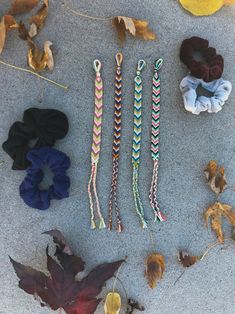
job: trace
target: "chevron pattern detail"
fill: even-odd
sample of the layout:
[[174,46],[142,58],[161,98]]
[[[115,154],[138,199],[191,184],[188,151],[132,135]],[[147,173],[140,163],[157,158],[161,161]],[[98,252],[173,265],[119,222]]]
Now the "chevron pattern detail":
[[134,80],[135,85],[134,88],[134,132],[133,136],[132,157],[132,162],[135,163],[139,163],[140,157],[141,138],[142,122],[142,80],[140,75],[137,75]]
[[113,207],[115,212],[117,227],[118,232],[123,232],[123,227],[121,222],[120,211],[117,204],[117,187],[119,167],[119,160],[120,148],[121,136],[122,100],[122,75],[121,66],[123,59],[123,55],[120,53],[116,53],[116,62],[117,64],[115,80],[115,88],[114,119],[114,133],[112,151],[113,162],[112,165],[112,180],[110,196],[109,201],[109,227],[108,225],[109,230],[112,230],[112,223]]
[[160,78],[157,72],[157,70],[153,77],[152,101],[152,128],[151,145],[152,159],[155,160],[159,158],[159,139],[160,113]]
[[91,159],[92,163],[98,163],[100,154],[101,138],[102,125],[103,105],[103,83],[101,78],[100,75],[97,75],[95,81],[95,108],[93,126],[93,137],[92,146]]

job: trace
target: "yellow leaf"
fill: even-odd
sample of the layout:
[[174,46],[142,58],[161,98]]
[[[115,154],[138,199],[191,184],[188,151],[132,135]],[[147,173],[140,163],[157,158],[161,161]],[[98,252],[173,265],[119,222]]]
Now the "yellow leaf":
[[149,285],[152,289],[156,287],[157,282],[162,279],[164,271],[165,271],[165,265],[164,256],[161,255],[157,253],[152,253],[147,257],[146,264],[145,275],[147,279]]
[[219,194],[223,192],[227,186],[227,180],[225,176],[225,171],[223,166],[218,167],[217,161],[213,160],[211,160],[204,171],[206,177],[208,181],[208,183],[212,191],[218,195]]
[[221,202],[217,202],[212,205],[213,206],[208,207],[204,213],[204,218],[206,222],[207,226],[208,224],[208,220],[211,219],[211,228],[216,234],[219,242],[223,243],[224,241],[224,237],[222,229],[222,219],[223,215],[234,227],[235,225],[235,212],[232,211],[232,207],[230,205],[219,203]]
[[37,4],[38,6],[39,0],[12,0],[11,5],[11,7],[9,13],[13,15],[18,14],[25,13],[31,11]]
[[217,11],[223,6],[224,2],[224,0],[179,0],[181,4],[184,8],[185,9],[191,13],[196,16],[200,16],[211,15],[215,13]]
[[112,293],[108,293],[105,300],[104,308],[105,314],[119,314],[121,307],[121,298],[119,294],[115,292],[110,292]]
[[37,35],[40,30],[44,27],[46,18],[47,18],[48,13],[49,9],[49,0],[44,0],[44,2],[42,6],[37,13],[37,14],[31,17],[29,22],[31,23],[29,34],[31,38]]
[[129,17],[122,16],[118,16],[113,18],[112,22],[117,31],[118,36],[119,40],[123,43],[125,40],[126,36],[126,32],[129,32],[132,36],[142,38],[140,39],[149,40],[154,40],[156,39],[156,35],[148,28],[148,22],[144,20],[140,20]]

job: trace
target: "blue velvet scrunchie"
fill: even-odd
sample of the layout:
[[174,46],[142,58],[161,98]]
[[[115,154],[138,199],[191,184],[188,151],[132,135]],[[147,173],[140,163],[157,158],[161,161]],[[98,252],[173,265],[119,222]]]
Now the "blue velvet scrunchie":
[[[69,196],[68,190],[70,186],[70,178],[66,175],[66,171],[70,166],[70,160],[68,156],[64,153],[55,149],[48,147],[44,147],[40,148],[36,148],[31,150],[27,153],[27,159],[32,163],[26,170],[27,174],[25,178],[19,187],[20,195],[24,201],[28,206],[42,210],[45,210],[49,208],[51,199],[55,199],[59,200]],[[43,173],[42,168],[45,164],[50,168],[53,173],[53,185],[50,186],[48,190],[40,190],[38,186],[43,179],[44,174]]]

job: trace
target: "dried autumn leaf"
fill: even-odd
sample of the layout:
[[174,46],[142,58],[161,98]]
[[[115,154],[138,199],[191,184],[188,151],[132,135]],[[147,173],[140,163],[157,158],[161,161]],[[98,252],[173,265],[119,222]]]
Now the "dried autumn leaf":
[[184,8],[185,9],[191,13],[196,16],[203,16],[212,15],[223,7],[223,5],[227,5],[235,3],[235,0],[209,0],[211,1],[205,0],[179,0],[181,4]]
[[114,26],[116,28],[119,40],[123,43],[125,41],[126,35],[126,31],[130,33],[132,36],[141,38],[145,40],[154,40],[156,39],[156,35],[148,28],[148,22],[144,20],[140,20],[128,17],[122,16],[118,16],[113,18],[112,23]]
[[11,15],[6,15],[2,17],[0,24],[0,55],[2,52],[5,44],[6,38],[6,36],[7,32],[18,27],[18,25],[15,20]]
[[28,63],[31,68],[35,71],[38,72],[43,71],[48,65],[48,69],[53,70],[54,66],[53,55],[51,51],[50,46],[53,44],[49,41],[46,41],[44,44],[44,51],[42,51],[31,41],[30,40],[29,45],[30,47],[28,53]]
[[224,237],[222,229],[222,219],[223,215],[234,227],[235,225],[235,212],[232,211],[232,207],[230,205],[219,203],[221,202],[217,202],[212,205],[213,206],[208,207],[204,213],[204,218],[206,222],[207,226],[208,224],[208,220],[211,219],[211,229],[216,233],[218,240],[220,243],[224,243]]
[[152,253],[147,257],[146,264],[145,275],[147,279],[149,285],[152,289],[156,287],[157,282],[162,279],[164,271],[165,271],[165,265],[164,256],[161,255],[157,253]]
[[11,5],[11,7],[9,12],[12,16],[13,15],[25,13],[31,11],[34,7],[38,5],[39,1],[40,0],[12,0]]
[[26,28],[23,22],[21,21],[20,21],[18,29],[18,34],[20,38],[24,40],[28,40],[29,38],[28,30]]
[[37,13],[37,14],[31,17],[29,23],[31,24],[30,27],[29,34],[31,38],[35,37],[42,28],[44,27],[46,18],[47,18],[49,9],[49,0],[44,0],[44,2],[42,6]]
[[[53,230],[46,233],[53,236],[54,241],[57,245],[57,249],[62,256],[58,257],[60,264],[49,255],[47,247],[46,253],[47,257],[47,266],[50,276],[45,275],[45,274],[30,267],[22,265],[10,258],[12,264],[19,279],[19,287],[29,294],[40,297],[42,307],[43,306],[50,306],[52,310],[63,309],[68,314],[93,314],[101,300],[96,298],[101,291],[104,284],[109,278],[111,278],[120,266],[123,261],[119,261],[112,263],[108,263],[102,264],[93,269],[86,277],[79,281],[75,281],[75,268],[79,269],[79,273],[84,267],[84,263],[80,257],[74,255],[70,249],[68,255],[66,252],[69,246],[68,246],[62,234],[57,230]],[[74,266],[77,262],[77,267],[69,268],[67,263],[63,262],[71,258],[74,262]],[[76,257],[76,262],[73,258]]]
[[204,171],[206,177],[208,181],[208,183],[212,191],[218,195],[224,191],[227,185],[227,180],[225,176],[225,171],[223,166],[218,167],[217,161],[213,160],[211,160]]
[[145,311],[145,307],[138,302],[132,299],[128,299],[128,304],[126,314],[133,314],[133,313],[135,309],[141,311]]
[[108,293],[105,300],[104,309],[104,313],[107,314],[119,314],[121,307],[121,297],[119,293],[115,292],[111,292],[109,293]]
[[195,256],[191,255],[187,252],[183,251],[179,251],[178,254],[178,258],[181,263],[183,266],[184,267],[189,267],[193,265],[199,260],[198,256]]

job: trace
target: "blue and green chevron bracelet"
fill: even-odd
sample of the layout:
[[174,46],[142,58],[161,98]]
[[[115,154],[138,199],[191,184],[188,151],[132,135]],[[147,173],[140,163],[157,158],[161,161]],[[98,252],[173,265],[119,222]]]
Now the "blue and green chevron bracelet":
[[133,108],[134,112],[134,127],[133,138],[132,155],[133,177],[132,181],[135,206],[136,211],[140,218],[143,229],[147,227],[147,224],[144,215],[144,211],[143,206],[139,192],[138,181],[138,176],[140,160],[141,139],[142,119],[142,82],[141,73],[146,64],[144,60],[139,60],[137,65],[137,69],[136,76],[134,80],[135,85],[134,88],[134,104]]

